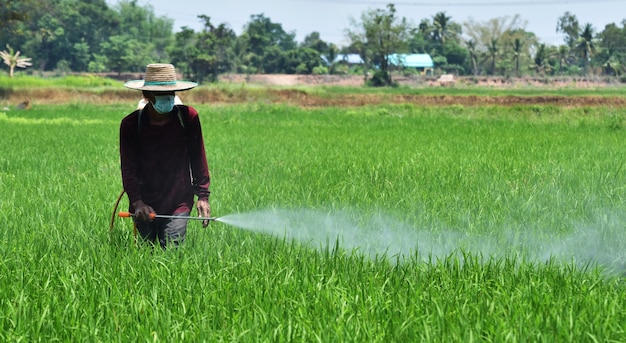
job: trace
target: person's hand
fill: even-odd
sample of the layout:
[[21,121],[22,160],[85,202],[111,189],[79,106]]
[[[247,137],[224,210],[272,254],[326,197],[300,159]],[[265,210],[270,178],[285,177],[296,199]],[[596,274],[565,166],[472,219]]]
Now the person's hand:
[[[199,217],[206,217],[206,218],[210,217],[210,211],[211,213],[210,205],[208,201],[209,200],[198,200],[196,205]],[[202,227],[207,227],[209,224],[209,220],[203,220],[202,225],[204,226]]]
[[154,218],[150,216],[152,215],[150,214],[156,214],[152,207],[146,204],[141,200],[139,200],[132,204],[136,212],[134,214],[136,219],[143,221],[147,221],[152,222]]

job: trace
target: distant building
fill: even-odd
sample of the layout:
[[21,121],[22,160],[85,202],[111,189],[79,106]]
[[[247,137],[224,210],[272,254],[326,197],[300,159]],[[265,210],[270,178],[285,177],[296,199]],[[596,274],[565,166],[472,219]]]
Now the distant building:
[[431,74],[434,67],[434,63],[430,55],[426,54],[393,54],[389,56],[389,63],[397,67],[414,68],[422,73]]
[[[414,68],[423,73],[432,73],[435,64],[429,54],[392,54],[388,56],[390,64],[396,67],[410,68]],[[340,54],[335,57],[332,63],[338,63],[342,62],[351,65],[359,65],[365,63],[359,54]],[[330,64],[325,56],[322,56],[322,60],[328,65]]]

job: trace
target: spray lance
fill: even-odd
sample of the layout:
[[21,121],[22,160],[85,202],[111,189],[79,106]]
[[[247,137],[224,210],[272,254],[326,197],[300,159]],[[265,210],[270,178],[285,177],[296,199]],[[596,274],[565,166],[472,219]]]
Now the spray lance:
[[[215,221],[219,219],[216,217],[204,217],[186,216],[164,215],[162,215],[151,213],[150,216],[153,219],[157,218],[170,219],[179,219],[196,220],[200,220]],[[134,213],[126,212],[120,212],[119,211],[118,216],[122,218],[128,218],[133,217],[136,215]]]
[[[218,221],[218,217],[203,217],[181,216],[173,216],[159,215],[152,213],[150,218],[167,218],[197,220]],[[116,200],[111,216],[109,227],[109,232],[110,236],[112,236],[116,215],[117,210],[120,202],[126,191],[122,190]],[[134,217],[134,214],[129,212],[119,212],[116,217],[127,218]],[[136,223],[133,227],[133,234],[136,240],[137,232]]]

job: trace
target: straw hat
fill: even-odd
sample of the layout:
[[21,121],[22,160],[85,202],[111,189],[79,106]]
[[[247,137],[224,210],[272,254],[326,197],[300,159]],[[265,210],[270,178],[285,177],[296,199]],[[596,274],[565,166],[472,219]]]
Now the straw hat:
[[132,89],[150,91],[184,91],[196,87],[198,83],[186,81],[177,81],[175,69],[172,64],[147,64],[144,80],[135,80],[124,83],[125,87]]

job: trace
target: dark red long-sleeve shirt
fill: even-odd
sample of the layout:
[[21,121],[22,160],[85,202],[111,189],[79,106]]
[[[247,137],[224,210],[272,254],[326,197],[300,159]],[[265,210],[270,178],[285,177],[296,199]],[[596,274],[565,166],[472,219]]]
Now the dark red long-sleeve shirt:
[[157,214],[172,214],[192,211],[194,200],[194,194],[201,200],[208,200],[210,179],[200,121],[197,112],[193,107],[185,106],[188,110],[188,116],[185,120],[186,112],[182,106],[178,108],[181,112],[182,123],[174,110],[170,121],[161,126],[151,124],[147,112],[142,115],[141,131],[138,127],[139,110],[129,114],[122,121],[120,127],[120,155],[123,186],[128,195],[130,203],[130,211],[134,213],[133,202],[140,200],[152,207]]

